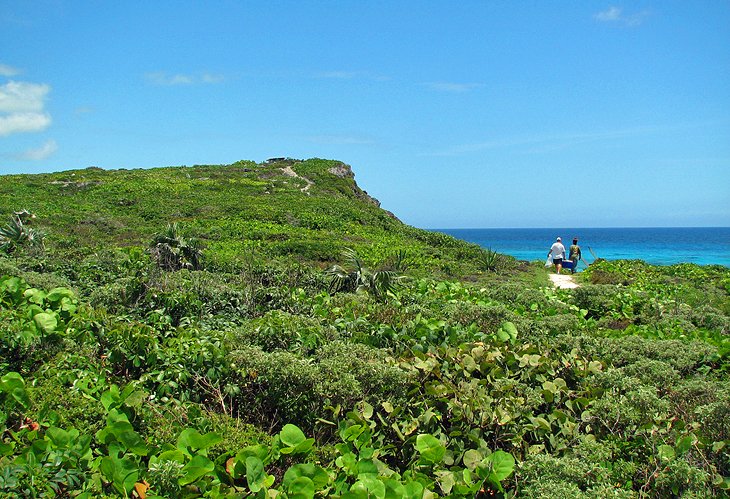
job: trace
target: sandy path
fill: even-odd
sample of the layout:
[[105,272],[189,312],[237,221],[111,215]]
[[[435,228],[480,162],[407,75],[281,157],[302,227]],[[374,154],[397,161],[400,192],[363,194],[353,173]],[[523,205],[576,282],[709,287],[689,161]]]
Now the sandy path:
[[306,186],[300,189],[303,192],[310,194],[308,191],[309,189],[314,183],[308,179],[297,174],[289,165],[285,167],[280,169],[288,176],[298,178],[303,180],[306,182]]
[[573,275],[554,274],[548,274],[550,279],[555,287],[563,289],[572,289],[580,286],[574,281]]

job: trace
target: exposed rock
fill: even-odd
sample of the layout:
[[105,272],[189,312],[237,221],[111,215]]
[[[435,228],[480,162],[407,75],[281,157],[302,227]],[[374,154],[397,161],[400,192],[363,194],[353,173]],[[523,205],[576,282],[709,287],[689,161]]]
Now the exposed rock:
[[336,166],[329,168],[328,172],[340,178],[354,178],[354,174],[351,169],[349,165],[341,163]]

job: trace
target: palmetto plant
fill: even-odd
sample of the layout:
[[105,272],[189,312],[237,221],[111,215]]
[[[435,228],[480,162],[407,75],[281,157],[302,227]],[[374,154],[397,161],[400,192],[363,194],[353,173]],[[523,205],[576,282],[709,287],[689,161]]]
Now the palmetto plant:
[[194,238],[186,238],[180,234],[180,231],[177,223],[172,223],[167,225],[166,229],[162,232],[155,235],[151,245],[151,254],[161,268],[171,271],[179,270],[185,268],[193,270],[199,270],[202,266],[202,246],[198,240]]
[[9,223],[5,226],[0,228],[0,251],[7,253],[11,253],[20,247],[28,247],[43,250],[45,234],[41,231],[27,226],[31,219],[36,217],[25,209],[14,213]]
[[482,270],[496,272],[502,260],[501,255],[497,252],[491,249],[492,248],[487,248],[480,253],[478,260]]
[[365,267],[364,263],[353,249],[348,248],[343,251],[345,261],[344,266],[335,265],[326,272],[330,277],[330,292],[342,291],[349,292],[366,292],[380,300],[384,300],[389,292],[393,293],[403,277],[393,270],[386,269],[372,270]]

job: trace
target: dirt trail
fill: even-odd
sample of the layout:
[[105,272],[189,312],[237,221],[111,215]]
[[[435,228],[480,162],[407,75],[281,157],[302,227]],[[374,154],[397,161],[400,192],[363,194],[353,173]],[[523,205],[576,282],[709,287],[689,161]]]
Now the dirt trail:
[[554,274],[550,273],[552,274],[548,274],[551,281],[555,287],[563,289],[573,289],[579,287],[579,286],[575,281],[572,275]]
[[300,189],[303,192],[310,194],[308,191],[309,189],[314,183],[308,179],[297,174],[289,165],[280,169],[288,176],[298,178],[303,180],[306,182],[306,186]]

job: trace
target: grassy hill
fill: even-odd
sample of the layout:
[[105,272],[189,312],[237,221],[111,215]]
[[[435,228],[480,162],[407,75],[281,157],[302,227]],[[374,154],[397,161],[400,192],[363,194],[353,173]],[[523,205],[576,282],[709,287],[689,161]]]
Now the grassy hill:
[[0,497],[339,497],[343,498],[518,497],[724,497],[730,486],[730,362],[730,271],[725,267],[686,265],[655,267],[639,261],[599,262],[582,275],[580,289],[558,291],[549,286],[542,264],[521,262],[452,238],[406,226],[358,187],[348,166],[336,161],[276,159],[262,163],[109,171],[94,168],[49,174],[4,176],[0,185],[0,215],[8,221],[0,246]]
[[303,262],[328,264],[339,259],[343,248],[352,246],[366,259],[377,260],[401,249],[409,249],[413,266],[430,271],[443,270],[447,273],[465,269],[452,268],[462,257],[479,255],[478,249],[446,236],[412,228],[400,222],[357,186],[351,168],[341,162],[315,159],[303,161],[280,159],[259,164],[243,161],[228,165],[159,168],[143,170],[104,170],[92,168],[50,174],[5,176],[0,187],[0,212],[8,214],[23,207],[37,215],[37,223],[48,232],[47,244],[55,252],[86,254],[111,247],[147,246],[155,233],[162,231],[169,222],[179,222],[186,232],[201,239],[207,249],[207,267],[215,269],[237,267],[245,254],[258,251],[268,259],[293,258]]

